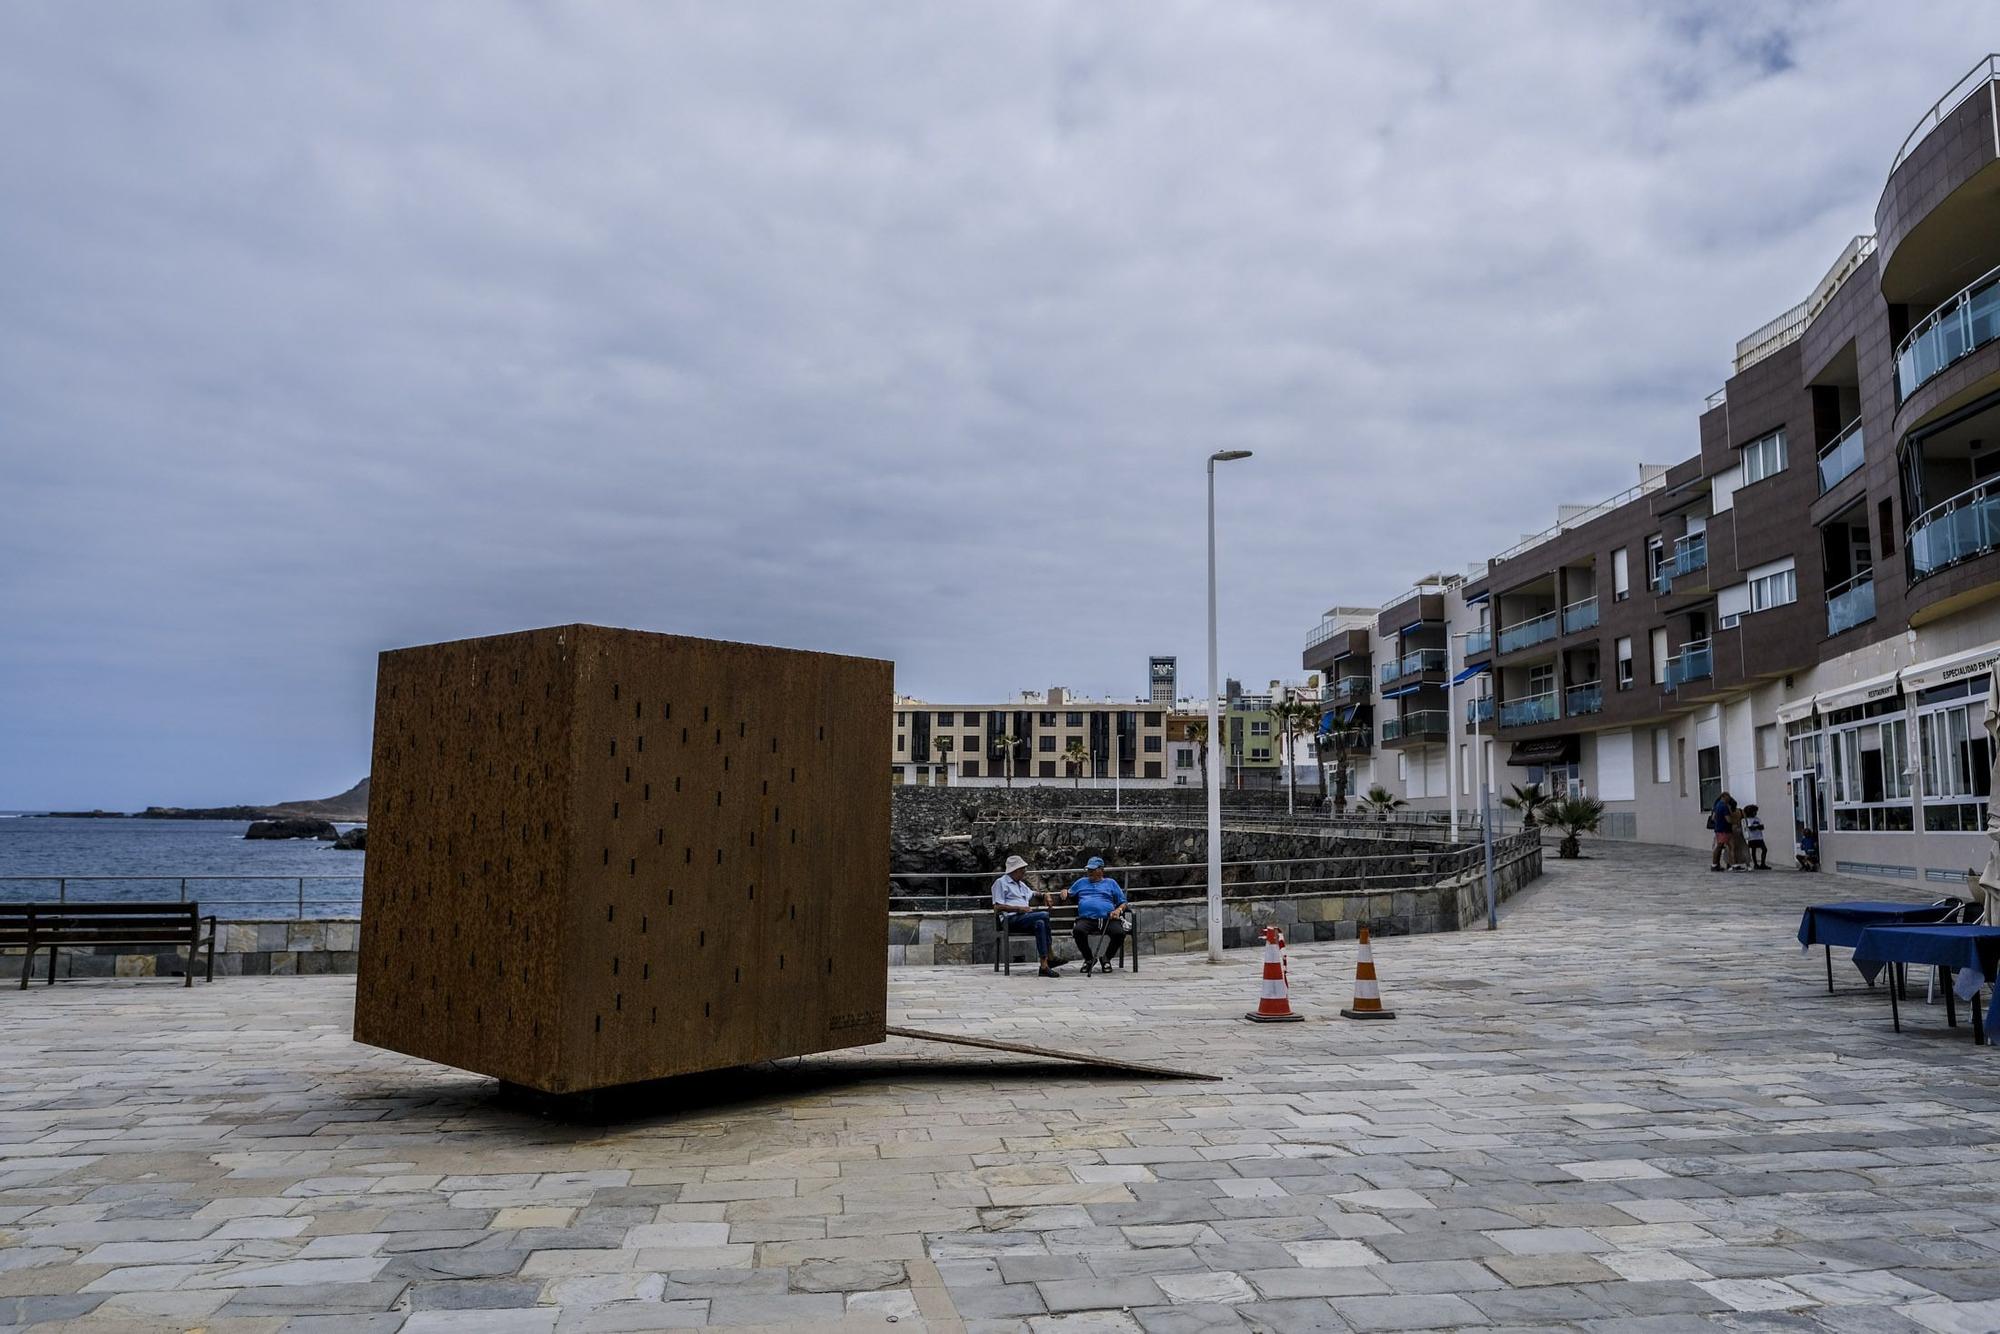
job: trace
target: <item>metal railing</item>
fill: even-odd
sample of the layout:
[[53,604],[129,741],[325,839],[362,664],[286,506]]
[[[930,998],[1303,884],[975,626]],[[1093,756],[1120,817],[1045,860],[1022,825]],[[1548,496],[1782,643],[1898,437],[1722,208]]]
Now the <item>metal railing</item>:
[[1707,569],[1708,557],[1705,532],[1677,538],[1669,556],[1662,561],[1656,584],[1656,591],[1662,594],[1671,593],[1673,580]]
[[1665,488],[1665,476],[1663,472],[1648,478],[1608,499],[1579,510],[1549,528],[1528,537],[1492,558],[1491,564],[1496,565],[1532,550],[1564,532],[1595,520],[1651,492]]
[[1445,709],[1417,710],[1397,718],[1383,719],[1380,724],[1382,739],[1386,741],[1417,736],[1441,736],[1447,734],[1449,729],[1449,714]]
[[1465,636],[1464,654],[1468,657],[1487,653],[1492,649],[1493,635],[1489,626],[1468,632]]
[[2000,268],[1994,268],[1979,277],[1937,307],[1913,328],[1896,351],[1896,377],[1899,402],[1952,364],[2000,336]]
[[1564,606],[1562,613],[1563,633],[1568,634],[1594,627],[1599,624],[1599,608],[1597,599],[1594,595]]
[[1864,460],[1864,436],[1861,419],[1858,417],[1818,451],[1819,493],[1824,494],[1860,467]]
[[[1892,176],[1906,160],[1910,153],[1958,107],[2000,78],[2000,52],[1985,57],[1955,83],[1919,120],[1897,151],[1890,170]],[[1996,143],[1996,156],[2000,156],[2000,143]],[[1996,125],[1996,135],[2000,135],[2000,125]]]
[[1502,628],[1498,636],[1498,648],[1501,653],[1513,652],[1556,638],[1559,632],[1559,613],[1552,610],[1531,620]]
[[1906,550],[1911,580],[1921,579],[1962,560],[2000,548],[2000,479],[1989,479],[1923,512],[1910,524],[1907,533]]
[[1557,717],[1557,696],[1553,690],[1542,694],[1501,702],[1499,719],[1501,727],[1525,726],[1554,721]]
[[1670,657],[1667,663],[1665,688],[1669,690],[1677,689],[1688,681],[1713,677],[1711,640],[1704,639],[1686,644],[1679,653]]
[[1564,705],[1566,715],[1575,716],[1600,713],[1602,709],[1602,693],[1601,682],[1594,681],[1569,687],[1565,692]]
[[1494,697],[1489,695],[1468,699],[1466,710],[1466,720],[1468,724],[1492,720],[1494,716]]
[[1874,582],[1871,568],[1827,590],[1827,621],[1829,638],[1874,618],[1876,608]]
[[[194,901],[224,920],[302,920],[325,917],[360,917],[362,875],[271,876],[267,875],[89,875],[0,875],[0,902],[20,903],[119,902],[161,901],[167,897],[182,903]],[[248,897],[224,893],[219,897],[204,892],[204,886],[292,885],[292,891],[281,896]],[[314,894],[307,887],[320,882],[338,882],[350,887],[349,891],[334,895]],[[14,886],[54,886],[53,897],[46,890],[17,893]],[[248,911],[275,908],[289,912]]]

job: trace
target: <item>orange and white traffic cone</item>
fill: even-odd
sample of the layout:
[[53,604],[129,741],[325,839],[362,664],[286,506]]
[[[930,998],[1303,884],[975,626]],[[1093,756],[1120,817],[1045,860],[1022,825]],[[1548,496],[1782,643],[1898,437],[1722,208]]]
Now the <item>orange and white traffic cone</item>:
[[1258,1022],[1302,1022],[1302,1016],[1293,1012],[1289,1006],[1287,970],[1282,952],[1284,942],[1281,934],[1276,927],[1266,927],[1263,932],[1265,942],[1262,966],[1262,982],[1257,1010],[1244,1014],[1246,1019]]
[[1355,988],[1352,1006],[1341,1010],[1340,1015],[1352,1019],[1394,1019],[1396,1013],[1383,1007],[1373,961],[1369,930],[1365,925],[1359,929]]

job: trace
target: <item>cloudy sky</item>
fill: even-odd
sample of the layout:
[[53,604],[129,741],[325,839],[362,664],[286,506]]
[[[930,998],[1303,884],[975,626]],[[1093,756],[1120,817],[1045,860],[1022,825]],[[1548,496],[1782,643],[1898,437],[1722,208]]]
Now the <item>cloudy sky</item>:
[[1093,694],[1140,691],[1149,652],[1179,653],[1185,689],[1203,687],[1203,458],[1216,447],[1254,448],[1221,488],[1224,671],[1254,682],[1297,672],[1301,641],[1329,603],[1380,601],[1428,570],[1461,568],[1696,446],[1695,417],[1740,336],[1799,299],[1871,215],[1890,156],[1923,109],[2000,37],[1987,6],[1955,4],[1119,4],[130,4],[14,1],[0,8],[0,808],[278,800],[336,792],[366,771],[375,653],[386,647],[579,620],[892,657],[903,691],[959,701],[1059,683]]

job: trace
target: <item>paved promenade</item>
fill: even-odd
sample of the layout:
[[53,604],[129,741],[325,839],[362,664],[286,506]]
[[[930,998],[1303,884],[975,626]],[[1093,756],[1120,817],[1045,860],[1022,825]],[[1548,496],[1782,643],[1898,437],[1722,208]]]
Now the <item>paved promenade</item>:
[[233,978],[189,991],[164,983],[79,983],[0,998],[0,1328],[434,1333],[652,1330],[680,1326],[957,1331],[1213,1330],[2000,1331],[2000,1049],[1976,1049],[1919,1000],[1893,1035],[1886,1001],[1841,964],[1837,997],[1791,935],[1807,900],[1900,895],[1826,874],[1707,875],[1698,853],[1592,845],[1599,859],[1560,863],[1511,905],[1500,930],[1379,941],[1377,959],[1394,1023],[1343,1022],[1354,950],[1332,942],[1293,951],[1295,1026],[1250,1026],[1258,955],[1239,951],[1219,970],[1189,958],[1148,959],[1138,976],[999,979],[983,968],[905,968],[892,973],[891,1021],[1175,1062],[1227,1076],[1226,1083],[1150,1082],[906,1042],[698,1082],[654,1117],[610,1127],[555,1124],[494,1105],[493,1083],[349,1042],[352,978]]

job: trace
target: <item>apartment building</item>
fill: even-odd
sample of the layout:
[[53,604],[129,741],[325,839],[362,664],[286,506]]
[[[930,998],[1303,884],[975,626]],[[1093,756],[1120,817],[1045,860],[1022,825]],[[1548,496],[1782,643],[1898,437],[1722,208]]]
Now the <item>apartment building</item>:
[[[1803,301],[1737,343],[1732,374],[1698,414],[1696,455],[1667,467],[1642,466],[1636,487],[1578,510],[1462,577],[1434,580],[1382,609],[1376,620],[1375,724],[1382,747],[1399,751],[1395,778],[1377,764],[1377,778],[1419,804],[1471,798],[1483,754],[1504,783],[1534,781],[1604,799],[1611,834],[1702,847],[1705,810],[1721,790],[1758,805],[1781,851],[1796,820],[1819,831],[1825,865],[1889,880],[1954,880],[1988,856],[1983,827],[1993,756],[1982,724],[2000,646],[2000,58],[1988,57],[1923,119],[1896,155],[1877,206],[1875,234],[1851,239]],[[1324,620],[1304,651],[1309,669],[1328,660]],[[1434,713],[1441,687],[1463,701],[1441,727]],[[1444,775],[1430,754],[1448,736]]]
[[1043,692],[1027,692],[1005,704],[943,704],[899,696],[894,706],[891,784],[991,786],[1058,782],[1090,786],[1167,786],[1166,708],[1145,702],[1097,701],[1074,698],[1058,686]]

